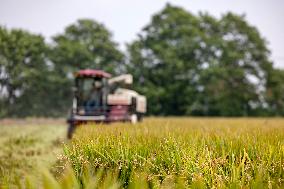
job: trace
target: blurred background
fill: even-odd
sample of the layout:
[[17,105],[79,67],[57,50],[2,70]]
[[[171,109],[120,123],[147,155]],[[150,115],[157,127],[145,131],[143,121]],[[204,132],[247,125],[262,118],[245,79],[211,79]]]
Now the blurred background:
[[237,116],[284,116],[284,56],[283,52],[284,42],[284,25],[282,20],[284,16],[284,2],[279,0],[265,1],[252,0],[248,1],[242,0],[234,1],[218,0],[189,1],[183,0],[171,1],[155,0],[136,1],[84,0],[80,1],[70,0],[55,1],[29,0],[22,1],[16,0],[5,1],[0,0],[0,117],[65,117],[71,106],[73,79],[73,73],[78,70],[87,68],[104,70],[113,74],[131,73],[134,77],[134,89],[147,96],[148,104],[148,115]]

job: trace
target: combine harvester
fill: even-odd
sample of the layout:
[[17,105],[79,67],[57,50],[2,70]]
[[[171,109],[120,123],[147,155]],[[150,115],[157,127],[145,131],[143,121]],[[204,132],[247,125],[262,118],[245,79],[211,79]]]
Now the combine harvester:
[[126,89],[133,83],[133,77],[129,74],[122,75],[111,78],[110,74],[100,70],[95,70],[88,69],[84,70],[81,70],[75,73],[75,84],[72,111],[67,121],[69,125],[68,129],[67,138],[71,138],[77,126],[92,122],[103,122],[128,121],[134,124],[138,121],[141,121],[146,111],[146,97],[138,94],[135,90]]

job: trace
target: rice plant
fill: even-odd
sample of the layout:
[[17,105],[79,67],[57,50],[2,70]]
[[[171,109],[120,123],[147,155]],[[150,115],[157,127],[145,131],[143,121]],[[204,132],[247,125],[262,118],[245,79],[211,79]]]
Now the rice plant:
[[[141,123],[134,125],[128,123],[98,124],[82,125],[76,132],[72,141],[56,142],[58,137],[65,134],[62,127],[53,126],[39,127],[27,127],[25,132],[15,134],[12,127],[2,129],[0,164],[1,171],[0,188],[23,188],[30,189],[39,188],[50,189],[56,188],[61,189],[70,188],[74,189],[105,188],[284,188],[284,120],[277,118],[271,119],[257,118],[149,118]],[[61,156],[51,153],[51,149],[61,152]],[[35,162],[41,163],[44,167],[36,166]],[[42,164],[48,159],[53,160],[46,164]],[[42,153],[29,153],[38,150]],[[56,134],[57,130],[61,132]]]
[[75,137],[71,143],[65,145],[64,150],[66,157],[71,165],[78,180],[82,180],[86,166],[95,171],[102,169],[118,173],[117,178],[123,188],[131,187],[132,182],[137,182],[135,178],[140,177],[146,181],[148,187],[154,187],[153,183],[158,183],[159,188],[165,185],[174,186],[191,187],[195,186],[213,188],[236,188],[283,187],[284,177],[284,129],[283,120],[279,119],[204,119],[169,118],[165,119],[153,118],[134,126],[129,124],[99,125],[82,126],[77,132]]

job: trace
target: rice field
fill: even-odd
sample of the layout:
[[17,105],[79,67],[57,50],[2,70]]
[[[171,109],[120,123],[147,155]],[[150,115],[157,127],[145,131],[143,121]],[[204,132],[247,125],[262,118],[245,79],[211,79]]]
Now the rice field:
[[0,120],[0,189],[5,187],[2,185],[7,185],[12,188],[15,184],[19,184],[23,180],[29,177],[33,178],[33,182],[37,185],[41,176],[41,172],[46,169],[50,169],[51,172],[56,165],[58,159],[57,157],[63,154],[62,146],[65,139],[66,126],[64,120],[38,119],[14,120]]
[[[17,186],[23,186],[23,188],[53,188],[284,188],[284,119],[278,118],[162,118],[147,118],[141,123],[134,125],[126,123],[118,123],[106,125],[84,125],[77,130],[72,141],[61,140],[57,146],[58,154],[47,154],[58,160],[45,165],[51,172],[43,171],[41,177],[37,179],[38,186],[33,179],[23,178]],[[47,136],[55,138],[65,136],[63,130]],[[4,171],[13,173],[18,170],[9,168]],[[10,134],[4,134],[1,126],[0,135],[8,136]],[[54,126],[46,126],[47,130],[54,128]],[[39,138],[35,132],[32,137]],[[44,161],[41,156],[37,161]],[[42,134],[44,129],[40,127]],[[29,161],[30,157],[24,157]],[[3,163],[0,160],[0,168]],[[29,172],[31,176],[35,173]],[[35,130],[38,126],[33,126]],[[49,142],[49,146],[54,145]]]

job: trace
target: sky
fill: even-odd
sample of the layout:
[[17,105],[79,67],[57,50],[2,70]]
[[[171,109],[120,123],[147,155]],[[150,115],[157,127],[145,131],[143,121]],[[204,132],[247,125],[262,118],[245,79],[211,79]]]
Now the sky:
[[130,42],[135,39],[143,27],[150,22],[151,16],[161,10],[167,2],[173,5],[179,6],[195,14],[199,12],[207,12],[217,18],[229,11],[240,14],[245,14],[248,22],[258,28],[262,36],[267,40],[269,49],[271,50],[271,59],[276,67],[284,68],[284,0],[166,0],[80,0],[0,0],[0,25],[9,28],[21,28],[37,34],[42,34],[49,41],[53,35],[63,32],[65,27],[73,23],[80,18],[90,18],[102,23],[113,33],[114,40],[119,44],[121,49],[125,49],[125,44]]

